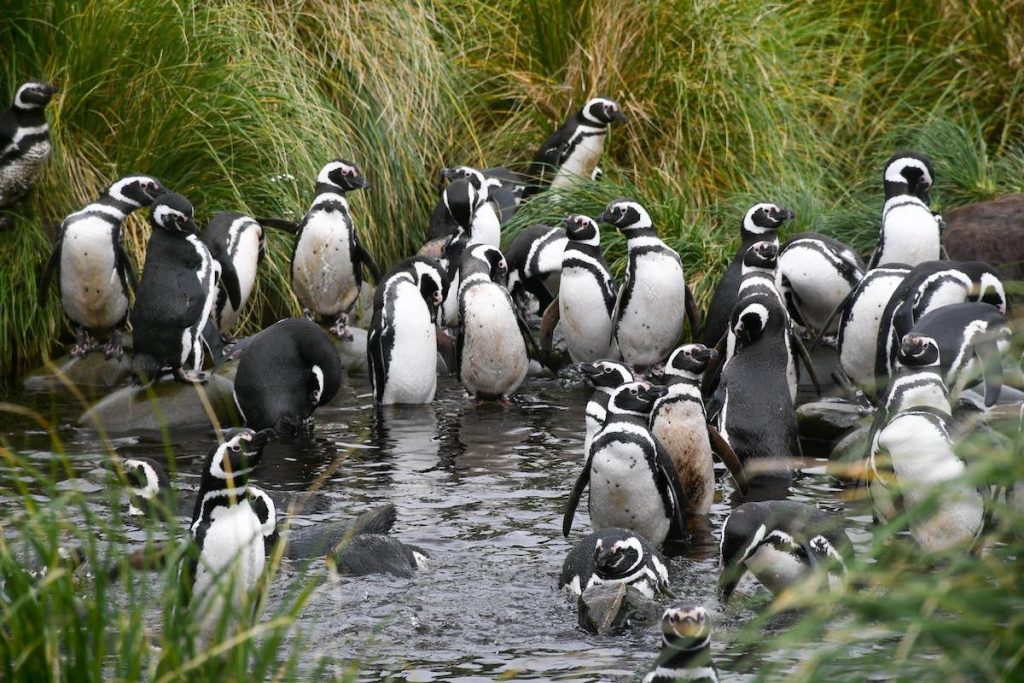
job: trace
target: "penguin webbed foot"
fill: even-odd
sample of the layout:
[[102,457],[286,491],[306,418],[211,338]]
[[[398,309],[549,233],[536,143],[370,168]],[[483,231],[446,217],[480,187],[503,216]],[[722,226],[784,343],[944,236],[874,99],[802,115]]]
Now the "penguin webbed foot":
[[337,319],[334,325],[330,328],[330,332],[343,341],[352,341],[354,337],[351,331],[348,330],[348,323],[349,317],[347,313],[342,313]]
[[124,352],[119,333],[113,332],[104,347],[102,348],[106,359],[115,359],[119,360],[123,357]]
[[191,369],[177,368],[173,373],[176,380],[185,383],[205,384],[208,380],[208,375],[204,372]]
[[81,358],[85,356],[96,348],[96,342],[86,330],[79,330],[76,339],[76,343],[71,349],[70,354],[72,358]]

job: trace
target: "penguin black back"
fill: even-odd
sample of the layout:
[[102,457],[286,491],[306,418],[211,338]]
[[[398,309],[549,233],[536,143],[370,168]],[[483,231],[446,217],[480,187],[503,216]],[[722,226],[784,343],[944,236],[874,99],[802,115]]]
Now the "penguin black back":
[[8,206],[22,197],[34,184],[51,151],[49,128],[45,115],[45,108],[57,90],[56,86],[40,81],[31,81],[21,85],[16,93],[11,107],[0,113],[0,207]]

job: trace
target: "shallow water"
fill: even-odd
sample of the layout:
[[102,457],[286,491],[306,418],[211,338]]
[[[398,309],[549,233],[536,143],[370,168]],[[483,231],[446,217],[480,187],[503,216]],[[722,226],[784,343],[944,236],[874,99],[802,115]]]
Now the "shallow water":
[[[269,445],[251,483],[282,494],[316,488],[314,511],[291,517],[294,526],[352,517],[379,503],[393,501],[399,512],[393,534],[428,551],[431,566],[410,580],[380,576],[324,580],[299,619],[307,663],[322,655],[333,659],[328,671],[341,673],[357,660],[364,680],[435,681],[537,680],[606,681],[633,680],[644,673],[656,655],[661,640],[656,628],[638,628],[619,636],[594,636],[577,627],[575,601],[557,589],[557,576],[571,543],[590,530],[585,504],[579,505],[570,540],[561,535],[562,507],[583,462],[583,413],[589,390],[557,380],[529,379],[511,405],[472,405],[456,381],[442,378],[434,405],[415,409],[390,409],[375,417],[365,377],[353,377],[331,405],[317,412],[314,435]],[[670,559],[671,588],[677,595],[703,603],[713,619],[715,664],[731,680],[747,680],[758,665],[731,637],[753,613],[736,598],[726,610],[715,597],[718,530],[731,509],[732,485],[724,468],[717,464],[716,499],[710,515],[711,528],[684,555]],[[855,544],[863,544],[871,517],[847,508],[838,482],[825,473],[824,459],[805,469],[789,496],[845,515]],[[208,434],[171,436],[183,511],[189,510],[201,462],[212,440]],[[5,418],[0,428],[14,447],[42,462],[51,457],[48,435],[23,421]],[[62,428],[61,437],[84,477],[101,462],[104,450],[95,433]],[[286,563],[271,589],[271,603],[288,599],[290,587],[313,572],[326,575],[322,562]],[[121,456],[167,457],[158,438],[130,437],[113,440]],[[39,395],[18,397],[65,426],[77,412],[70,402]],[[740,585],[738,592],[767,594],[749,576]],[[109,517],[107,497],[96,495],[97,514]],[[139,531],[127,537],[137,542],[145,537]]]

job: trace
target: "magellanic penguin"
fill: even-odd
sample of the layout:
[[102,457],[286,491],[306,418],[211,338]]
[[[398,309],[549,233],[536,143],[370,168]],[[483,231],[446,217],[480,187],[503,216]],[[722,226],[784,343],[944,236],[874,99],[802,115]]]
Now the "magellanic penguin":
[[702,374],[717,351],[700,344],[688,344],[680,347],[673,352],[666,364],[667,394],[656,401],[650,416],[650,430],[667,453],[675,469],[683,494],[687,515],[707,515],[713,500],[715,483],[713,457],[716,452],[738,481],[742,481],[742,466],[733,450],[712,425],[708,424],[704,408],[701,390]]
[[238,282],[239,292],[238,307],[234,305],[223,282],[218,287],[215,304],[211,316],[223,340],[228,343],[233,340],[231,333],[239,317],[239,312],[248,300],[255,286],[258,265],[263,258],[265,243],[263,227],[255,218],[236,212],[219,212],[212,217],[201,238],[213,257],[221,264],[222,280],[227,281],[233,277]]
[[[492,201],[491,190],[499,190],[502,186],[500,181],[487,178],[483,172],[468,166],[441,169],[442,178],[450,181],[465,180],[471,184],[479,196],[479,203],[471,218],[471,233],[475,242],[500,247],[502,222],[500,216],[501,206],[496,199]],[[434,239],[458,233],[459,227],[443,196],[432,213],[429,231],[429,238]]]
[[51,151],[49,128],[44,110],[57,90],[56,86],[40,81],[30,81],[20,86],[16,92],[12,106],[0,113],[0,207],[11,205],[25,194],[35,183]]
[[592,442],[585,465],[570,494],[563,520],[563,534],[568,536],[580,497],[589,484],[589,505],[591,522],[595,532],[610,527],[627,529],[643,535],[658,547],[666,541],[685,541],[689,539],[684,513],[687,506],[673,464],[648,427],[649,415],[656,400],[665,394],[665,389],[634,382],[617,388],[608,403],[605,423]]
[[627,119],[616,100],[598,97],[590,100],[545,141],[535,155],[530,173],[534,182],[524,190],[524,198],[549,188],[565,188],[590,179],[602,153],[609,124],[616,122],[624,123]]
[[571,215],[565,219],[567,243],[562,254],[559,290],[559,324],[573,362],[588,362],[616,358],[619,354],[613,342],[613,316],[617,290],[616,284],[600,252],[600,237],[597,224],[589,216]]
[[657,237],[649,213],[638,203],[628,199],[620,199],[610,203],[596,222],[611,224],[624,234],[627,244],[627,263],[624,283],[619,290],[613,317],[614,338],[625,361],[637,368],[648,368],[663,361],[676,346],[682,334],[685,319],[689,318],[692,331],[698,329],[698,316],[695,300],[685,281],[682,263],[678,254]]
[[836,588],[845,581],[847,561],[852,557],[852,545],[840,518],[805,503],[782,500],[746,503],[734,509],[723,525],[720,548],[720,562],[721,572],[718,586],[722,600],[727,602],[742,577],[748,570],[774,595],[802,580],[818,566],[826,567],[829,588]]
[[777,232],[784,223],[794,218],[794,212],[771,203],[759,203],[749,208],[740,225],[741,243],[718,283],[708,308],[701,342],[711,348],[716,347],[721,339],[728,331],[731,311],[737,297],[737,290],[742,273],[742,262],[750,247],[757,242],[767,241],[778,245]]
[[345,193],[369,187],[369,183],[355,164],[341,159],[337,159],[326,164],[319,173],[315,189],[316,195],[310,208],[300,222],[291,264],[291,276],[293,288],[307,315],[334,318],[335,323],[330,330],[341,339],[350,339],[352,334],[347,331],[349,313],[357,298],[364,276],[363,268],[367,268],[376,282],[380,280],[379,268],[367,250],[360,244]]
[[477,243],[472,233],[472,219],[482,203],[479,193],[468,179],[455,179],[443,191],[443,204],[457,227],[456,233],[452,234],[443,249],[443,262],[446,267],[450,286],[442,310],[442,322],[447,327],[457,327],[459,323],[459,308],[460,272],[462,257],[470,246]]
[[[163,195],[153,204],[150,219],[153,230],[148,244],[143,272],[130,318],[133,330],[133,354],[136,371],[145,382],[155,380],[163,369],[170,368],[178,380],[189,382],[202,380],[203,345],[201,332],[213,310],[220,267],[198,236],[192,205],[183,196],[171,193]],[[238,280],[232,277],[223,280],[233,304],[239,301]],[[185,367],[191,355],[192,361],[190,369]]]
[[635,588],[650,599],[667,590],[669,577],[667,564],[657,549],[643,536],[635,532],[618,528],[606,528],[587,535],[580,539],[566,557],[559,578],[558,586],[578,597],[593,585],[622,583]]
[[168,518],[174,516],[175,511],[172,507],[172,490],[167,472],[162,463],[147,457],[125,458],[121,463],[130,492],[129,508],[127,512],[128,516],[143,516],[154,515]]
[[560,227],[552,228],[544,225],[536,224],[527,227],[517,233],[505,252],[509,268],[508,289],[514,300],[519,301],[524,297],[524,292],[528,292],[536,298],[538,303],[537,315],[543,315],[559,291],[559,283],[563,257],[568,241],[566,230]]
[[617,388],[627,383],[641,380],[628,368],[619,362],[611,361],[599,361],[591,364],[582,365],[581,369],[595,390],[586,407],[585,414],[586,432],[584,446],[584,455],[588,454],[593,439],[603,426],[607,413],[607,405],[611,396]]
[[374,298],[374,311],[367,342],[367,359],[374,399],[377,404],[423,404],[433,401],[437,382],[437,329],[434,322],[447,292],[449,278],[437,260],[420,257],[413,257],[398,264],[377,287]]
[[662,646],[653,670],[643,678],[643,683],[676,683],[683,681],[706,683],[718,683],[719,679],[712,659],[711,646],[711,627],[704,607],[685,601],[679,601],[666,608],[661,620]]
[[61,302],[64,310],[76,328],[77,341],[71,352],[73,356],[81,357],[96,347],[95,337],[109,333],[109,340],[103,350],[108,357],[121,357],[120,329],[127,319],[129,306],[128,289],[137,285],[136,275],[121,240],[122,225],[126,217],[137,209],[150,206],[157,197],[166,193],[166,189],[154,178],[147,176],[128,176],[117,181],[102,191],[97,200],[65,218],[60,227],[58,238],[42,273],[38,292],[39,304],[43,306],[53,271],[57,271]]
[[342,366],[338,352],[329,336],[312,321],[292,318],[279,321],[257,335],[242,353],[235,376],[233,393],[235,402],[246,425],[254,429],[273,429],[288,436],[303,429],[316,408],[329,402],[336,394],[342,382]]
[[805,232],[792,236],[781,248],[776,269],[776,283],[786,303],[792,320],[810,335],[821,331],[834,334],[836,329],[824,329],[832,312],[849,294],[862,278],[865,270],[864,262],[851,248],[834,238],[811,232]]
[[906,264],[912,266],[928,261],[938,260],[941,256],[941,219],[932,212],[929,206],[929,191],[934,183],[934,171],[930,159],[925,155],[914,152],[898,152],[886,162],[884,173],[885,202],[882,213],[882,222],[877,245],[868,265],[868,270],[891,264]]

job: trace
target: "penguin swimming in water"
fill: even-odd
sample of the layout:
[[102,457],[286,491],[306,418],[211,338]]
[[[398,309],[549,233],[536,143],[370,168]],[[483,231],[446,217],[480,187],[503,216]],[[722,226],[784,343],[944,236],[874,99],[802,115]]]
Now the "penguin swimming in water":
[[367,359],[375,403],[384,405],[429,403],[433,400],[437,382],[437,332],[434,321],[447,293],[448,283],[447,275],[437,260],[413,256],[397,265],[381,283],[375,292],[373,317],[367,341]]
[[585,488],[590,487],[589,502],[591,522],[595,532],[610,527],[627,529],[643,535],[658,547],[666,541],[686,541],[688,536],[684,513],[687,505],[671,460],[649,430],[648,418],[656,400],[665,394],[665,389],[632,382],[617,388],[609,401],[605,423],[594,439],[587,455],[587,461],[570,494],[563,520],[563,535],[568,536],[579,500]]
[[679,601],[666,608],[661,619],[662,647],[653,670],[644,677],[643,683],[676,683],[680,681],[696,681],[702,683],[719,683],[719,678],[711,655],[711,630],[707,614],[703,607],[686,601]]
[[56,86],[40,81],[29,81],[18,88],[11,107],[0,113],[0,207],[9,206],[25,195],[35,183],[51,151],[50,133],[44,110],[57,90]]
[[515,236],[505,252],[509,268],[508,289],[514,300],[521,301],[525,292],[530,292],[538,301],[537,315],[543,315],[559,291],[562,262],[568,239],[564,228],[552,228],[544,225],[536,224],[524,228]]
[[633,587],[651,600],[668,589],[668,565],[658,550],[643,535],[624,529],[611,527],[587,535],[580,539],[566,557],[559,578],[558,586],[578,597],[593,585],[620,583]]
[[868,270],[891,264],[905,264],[912,267],[924,262],[941,259],[941,220],[929,208],[929,191],[934,183],[934,170],[930,159],[925,155],[914,152],[898,152],[885,163],[884,178],[885,202],[882,213],[882,222],[877,245],[868,265]]
[[316,324],[304,319],[291,318],[280,321],[258,334],[242,353],[235,376],[233,393],[235,402],[246,425],[254,429],[272,429],[289,436],[302,430],[315,409],[333,399],[341,385],[342,369],[339,354],[329,336]]
[[581,369],[595,390],[585,409],[585,418],[586,432],[584,446],[584,455],[588,454],[593,439],[603,426],[607,413],[607,405],[615,389],[627,383],[641,381],[625,365],[612,361],[599,361],[588,365],[582,365]]
[[[479,203],[471,217],[469,230],[475,243],[488,244],[496,248],[500,247],[502,221],[499,214],[502,206],[491,199],[491,193],[494,189],[500,192],[501,182],[487,178],[480,170],[467,166],[441,169],[441,177],[450,181],[465,180],[471,184],[479,197]],[[430,240],[458,233],[460,226],[450,211],[442,193],[442,199],[432,212],[429,233]]]
[[73,357],[82,357],[97,347],[95,338],[107,334],[109,338],[103,350],[107,357],[120,357],[123,352],[120,340],[120,331],[128,317],[129,304],[128,289],[137,285],[136,275],[121,240],[121,231],[124,219],[137,209],[150,206],[156,198],[166,193],[166,189],[154,178],[147,176],[128,176],[117,181],[103,190],[97,200],[65,218],[61,224],[57,240],[41,275],[38,292],[39,306],[43,306],[53,272],[57,272],[62,307],[76,328],[77,341],[71,352]]
[[839,303],[845,299],[862,278],[865,270],[864,263],[856,253],[843,243],[830,237],[811,232],[805,232],[792,236],[781,248],[776,269],[776,284],[786,303],[791,319],[810,334],[836,332],[824,329],[831,313]]
[[562,254],[558,302],[560,326],[571,358],[576,362],[589,362],[618,357],[618,352],[612,342],[612,320],[617,292],[617,286],[600,252],[600,237],[597,224],[589,216],[571,215],[565,219],[567,243]]
[[[220,268],[198,236],[192,206],[183,196],[171,193],[163,195],[152,206],[150,221],[153,231],[148,243],[145,263],[134,306],[130,315],[133,332],[133,352],[136,371],[145,381],[155,380],[163,368],[170,368],[178,380],[188,382],[203,381],[206,376],[202,373],[203,349],[201,332],[213,310],[216,294],[216,283]],[[239,303],[238,282],[232,271],[223,281],[234,305]],[[191,354],[192,367],[184,368]]]
[[627,263],[624,284],[619,290],[613,317],[614,338],[625,361],[635,367],[646,368],[662,362],[675,347],[682,334],[685,318],[689,318],[691,329],[696,330],[699,324],[695,300],[686,283],[681,260],[678,254],[657,237],[649,213],[638,203],[628,199],[620,199],[610,203],[596,222],[611,224],[624,234],[627,244]]
[[364,267],[378,283],[381,274],[375,261],[359,240],[345,194],[351,191],[368,188],[369,183],[355,164],[341,159],[337,159],[326,164],[320,171],[316,185],[316,197],[299,225],[291,265],[291,278],[294,291],[308,316],[321,316],[336,319],[331,331],[341,339],[350,339],[352,334],[347,331],[349,313],[356,301],[364,276]]
[[218,286],[214,308],[211,315],[223,341],[227,343],[232,342],[231,332],[237,322],[241,308],[245,306],[255,286],[258,265],[262,260],[265,248],[264,228],[256,219],[237,212],[219,212],[212,217],[201,238],[213,257],[221,265],[222,281],[232,277],[229,273],[233,272],[239,286],[238,308],[234,306],[223,281]]
[[610,99],[598,97],[590,100],[545,141],[535,155],[530,174],[534,180],[523,193],[524,199],[548,188],[566,188],[590,178],[601,156],[608,127],[613,122],[625,123],[627,119],[617,102]]
[[723,525],[720,549],[721,574],[718,587],[723,602],[727,602],[744,574],[749,571],[775,595],[808,576],[816,566],[827,566],[830,587],[839,585],[846,577],[846,562],[852,555],[852,545],[840,518],[807,504],[791,501],[780,500],[746,503],[733,510]]

